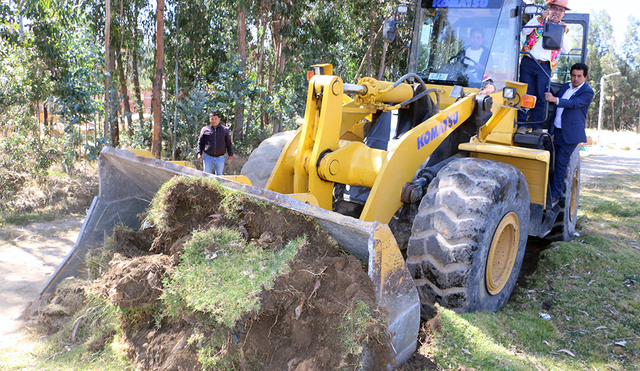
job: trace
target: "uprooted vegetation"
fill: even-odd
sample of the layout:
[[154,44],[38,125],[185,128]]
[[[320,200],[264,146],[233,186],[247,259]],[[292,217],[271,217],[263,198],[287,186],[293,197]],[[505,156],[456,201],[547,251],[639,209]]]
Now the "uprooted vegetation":
[[[93,281],[69,281],[37,318],[40,325],[90,352],[109,352],[121,346],[136,368],[148,370],[197,370],[201,369],[290,370],[361,369],[384,369],[391,359],[384,315],[376,305],[373,286],[360,261],[340,251],[336,244],[312,221],[301,215],[226,189],[209,179],[175,178],[162,187],[153,200],[140,230],[133,231],[121,226],[116,228],[105,244],[87,257],[87,266]],[[74,297],[84,305],[65,306],[65,300]],[[96,316],[98,312],[109,315]]]

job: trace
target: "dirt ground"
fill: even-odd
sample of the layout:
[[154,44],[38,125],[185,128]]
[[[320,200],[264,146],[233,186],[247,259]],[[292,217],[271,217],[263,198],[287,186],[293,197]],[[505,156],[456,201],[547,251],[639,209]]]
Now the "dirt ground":
[[[73,246],[82,224],[84,218],[76,216],[45,223],[36,223],[24,227],[10,226],[0,226],[0,349],[12,346],[21,339],[20,328],[26,323],[18,317],[29,301],[35,298],[48,279]],[[596,146],[587,147],[582,153],[582,181],[587,182],[612,172],[640,172],[640,151],[633,146],[639,141],[631,142],[631,148],[626,144],[619,144],[612,148]],[[166,333],[157,333],[151,326],[139,335],[147,338],[155,338],[159,341],[179,345],[191,331],[183,321]],[[318,338],[316,334],[305,332],[294,326],[292,321],[288,329],[282,328],[280,336],[287,334],[300,344],[311,344]],[[407,364],[402,366],[401,370],[426,369],[438,369],[428,356],[416,352],[414,358]],[[346,268],[352,264],[347,260],[341,263],[333,262],[334,257],[329,256],[327,261],[300,262],[309,269],[315,269],[319,266],[333,266],[338,278],[339,267]],[[315,280],[305,280],[303,276],[293,277],[291,282],[298,282],[306,289],[315,287]],[[293,366],[300,365],[314,358],[309,356],[287,358],[295,361]],[[351,276],[344,287],[332,287],[331,291],[345,291],[349,289],[347,283],[354,281]],[[284,358],[292,356],[274,347],[270,350]],[[307,363],[299,369],[313,370],[312,363]],[[252,331],[259,331],[261,325],[256,321]],[[322,350],[316,350],[315,355],[319,357],[323,356]],[[268,325],[264,330],[277,331]],[[139,364],[144,365],[145,360],[141,358]],[[146,253],[141,256],[133,259],[143,259]],[[264,322],[273,324],[274,318],[270,318],[270,322]],[[149,343],[143,341],[139,346]],[[155,262],[161,266],[167,264]],[[157,347],[160,354],[162,347]],[[256,344],[256,348],[264,344]]]
[[40,290],[74,245],[84,219],[81,215],[49,222],[32,224],[27,226],[1,226],[0,231],[0,348],[6,346],[8,342],[19,339],[20,335],[18,330],[25,322],[18,319],[28,302],[36,298]]

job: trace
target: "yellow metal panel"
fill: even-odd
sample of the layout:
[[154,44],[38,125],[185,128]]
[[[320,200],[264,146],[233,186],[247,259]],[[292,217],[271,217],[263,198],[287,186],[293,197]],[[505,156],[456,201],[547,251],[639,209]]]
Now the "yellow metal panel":
[[375,112],[375,107],[366,105],[364,106],[359,105],[353,101],[342,104],[342,117],[339,134],[341,138],[346,132],[353,131],[356,135],[360,135],[364,139],[364,133],[362,120],[368,117],[371,119],[371,114]]
[[378,221],[386,224],[402,204],[400,198],[402,187],[405,183],[410,181],[418,168],[433,152],[447,136],[467,120],[472,113],[474,106],[474,95],[470,95],[447,108],[403,135],[392,150],[388,154],[388,160],[382,167],[371,191],[369,197],[361,215],[361,219],[367,221]]
[[309,193],[298,193],[294,194],[289,194],[288,196],[314,206],[319,206],[318,202],[315,196]]
[[223,178],[234,181],[238,183],[239,183],[247,185],[251,185],[251,181],[246,176],[238,175],[226,175],[221,177]]
[[148,157],[152,158],[153,156],[151,152],[147,150],[133,149],[127,149],[127,151],[131,152],[139,156]]
[[342,140],[354,142],[362,142],[364,139],[364,137],[351,131],[348,131],[340,137],[340,140]]
[[[500,120],[486,137],[486,142],[501,144],[512,146],[513,144],[513,134],[516,132],[515,123],[517,116],[517,109],[512,107],[510,108],[506,107],[515,102],[508,101],[502,97],[502,92],[492,94],[494,101],[494,113],[504,109],[508,110]],[[519,92],[521,88],[521,83],[515,82],[507,82],[507,86],[515,85]],[[525,86],[525,93],[526,91],[526,83]]]
[[545,206],[548,179],[550,155],[548,151],[531,149],[518,147],[511,147],[498,145],[479,143],[464,143],[459,145],[459,149],[471,152],[471,156],[477,158],[487,159],[509,164],[519,169],[524,175],[529,187],[530,197],[530,202]]
[[513,109],[505,106],[502,106],[495,112],[493,114],[486,124],[482,126],[479,130],[478,137],[481,142],[485,142],[487,137],[494,129],[498,124],[505,120],[505,116]]
[[514,81],[506,81],[506,86],[508,87],[512,87],[516,88],[517,92],[520,96],[521,97],[525,95],[527,91],[528,85],[525,83]]
[[316,65],[311,65],[311,67],[321,67],[323,70],[323,74],[326,75],[333,75],[333,68],[332,64],[314,64]]
[[[457,98],[452,97],[450,96],[453,86],[434,85],[426,84],[427,88],[429,89],[433,88],[438,89],[440,95],[441,103],[439,109],[443,109],[452,105],[456,103]],[[463,90],[467,96],[472,94],[476,94],[479,89],[475,88],[463,88]]]
[[[193,168],[195,169],[195,167],[191,161],[169,161],[169,162],[180,165]],[[152,156],[148,156],[146,157],[150,157]]]

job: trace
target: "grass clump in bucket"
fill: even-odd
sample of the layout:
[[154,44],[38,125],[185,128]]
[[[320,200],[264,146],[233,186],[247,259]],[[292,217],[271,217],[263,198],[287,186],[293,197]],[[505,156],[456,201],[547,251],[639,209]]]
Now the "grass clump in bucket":
[[171,316],[177,316],[187,308],[193,311],[210,313],[219,323],[231,328],[246,314],[257,311],[259,307],[259,295],[263,289],[267,290],[271,288],[275,279],[289,270],[289,262],[305,243],[305,238],[299,238],[292,241],[279,250],[266,250],[245,241],[237,230],[215,227],[211,229],[196,232],[186,244],[180,258],[180,264],[172,278],[166,279],[163,300],[167,305],[167,313]]

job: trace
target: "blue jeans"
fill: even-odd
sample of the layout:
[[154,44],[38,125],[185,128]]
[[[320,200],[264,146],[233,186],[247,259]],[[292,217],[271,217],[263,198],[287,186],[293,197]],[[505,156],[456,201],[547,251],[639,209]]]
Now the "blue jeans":
[[[527,94],[536,96],[537,98],[535,107],[529,111],[531,116],[529,120],[527,120],[528,113],[520,111],[518,111],[518,121],[521,122],[527,121],[540,122],[544,119],[545,95],[549,83],[549,79],[545,73],[540,68],[536,62],[527,56],[524,56],[520,64],[520,77],[519,81],[528,84],[527,90]],[[550,63],[540,63],[540,64],[550,77],[551,73]],[[542,128],[542,124],[537,124],[535,125],[530,125],[533,130]]]
[[224,155],[216,157],[203,153],[204,172],[209,173],[213,173],[214,168],[215,166],[215,175],[223,175],[224,166],[225,162],[225,157]]

